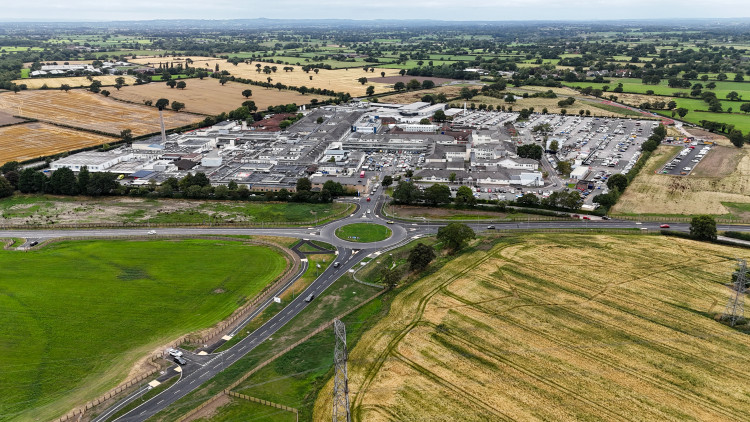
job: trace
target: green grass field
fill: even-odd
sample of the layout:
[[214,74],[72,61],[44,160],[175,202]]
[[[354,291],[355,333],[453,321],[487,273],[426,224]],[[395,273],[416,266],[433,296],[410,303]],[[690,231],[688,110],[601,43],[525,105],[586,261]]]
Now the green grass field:
[[[573,87],[577,86],[586,87],[591,86],[600,89],[604,86],[609,86],[609,93],[621,82],[623,85],[623,92],[644,94],[651,89],[656,95],[673,96],[674,92],[690,93],[691,89],[672,88],[668,86],[668,80],[664,79],[657,85],[647,85],[642,83],[640,79],[632,78],[610,78],[608,83],[596,83],[587,81],[583,82],[563,82],[563,85]],[[750,83],[746,82],[720,81],[722,82],[716,82],[716,88],[712,90],[703,90],[714,92],[719,99],[725,99],[727,94],[731,91],[735,91],[746,99],[750,99]],[[705,82],[692,80],[689,82],[694,83],[698,82],[705,86]],[[617,93],[612,94],[617,95]]]
[[272,249],[244,244],[238,241],[198,240],[122,241],[76,241],[57,243],[33,252],[0,251],[0,264],[3,274],[0,278],[0,325],[13,328],[0,332],[0,353],[3,370],[0,374],[0,411],[3,420],[49,420],[115,386],[128,372],[135,361],[151,352],[155,347],[188,332],[208,327],[225,318],[282,273],[286,265],[284,257]]
[[237,398],[231,398],[229,403],[217,409],[217,412],[209,418],[203,418],[195,419],[194,422],[237,422],[242,421],[265,422],[297,422],[294,413],[250,401]]
[[392,232],[389,228],[378,224],[368,223],[355,223],[341,227],[336,230],[336,236],[342,239],[350,241],[363,243],[374,242],[387,239],[391,236]]

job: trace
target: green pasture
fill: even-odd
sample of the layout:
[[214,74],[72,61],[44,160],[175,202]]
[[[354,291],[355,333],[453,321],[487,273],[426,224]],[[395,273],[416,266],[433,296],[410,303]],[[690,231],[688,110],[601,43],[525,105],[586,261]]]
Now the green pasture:
[[0,278],[0,325],[5,327],[0,334],[0,353],[3,369],[0,373],[0,387],[4,393],[0,399],[0,411],[3,420],[49,420],[113,387],[125,377],[135,362],[158,346],[189,332],[208,327],[225,318],[280,275],[286,266],[284,257],[274,250],[237,241],[205,240],[162,240],[136,241],[118,240],[114,241],[72,241],[56,243],[32,252],[0,251],[0,266],[4,275]]

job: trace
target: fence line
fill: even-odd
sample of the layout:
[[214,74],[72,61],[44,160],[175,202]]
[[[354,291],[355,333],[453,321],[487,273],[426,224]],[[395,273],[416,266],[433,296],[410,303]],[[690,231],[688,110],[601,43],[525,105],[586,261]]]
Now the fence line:
[[197,407],[193,409],[178,419],[177,422],[185,422],[195,415],[201,410],[222,396],[228,393],[258,371],[293,349],[329,327],[332,325],[335,319],[340,319],[362,307],[387,291],[384,288],[366,300],[362,302],[355,307],[339,315],[335,318],[321,325],[313,331],[294,343],[253,368],[227,387]]
[[[642,216],[620,215],[612,215],[611,218],[632,221],[639,221],[660,222],[664,221],[673,222],[684,222],[688,223],[692,221],[692,217],[680,217],[658,216]],[[723,224],[750,224],[750,220],[746,219],[737,219],[715,218],[715,222]]]
[[232,391],[229,391],[227,394],[232,397],[243,399],[249,401],[254,402],[273,407],[291,412],[292,412],[298,415],[299,411],[295,408],[261,399],[243,394]]

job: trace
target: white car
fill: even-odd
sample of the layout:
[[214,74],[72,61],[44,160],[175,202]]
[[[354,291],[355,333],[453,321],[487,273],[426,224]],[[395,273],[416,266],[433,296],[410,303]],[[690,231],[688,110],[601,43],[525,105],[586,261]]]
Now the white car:
[[156,233],[156,231],[155,230],[151,230],[147,233],[150,235],[155,235]]
[[169,348],[171,349],[168,349],[168,354],[173,357],[182,357],[183,354],[184,353],[179,350],[173,348]]

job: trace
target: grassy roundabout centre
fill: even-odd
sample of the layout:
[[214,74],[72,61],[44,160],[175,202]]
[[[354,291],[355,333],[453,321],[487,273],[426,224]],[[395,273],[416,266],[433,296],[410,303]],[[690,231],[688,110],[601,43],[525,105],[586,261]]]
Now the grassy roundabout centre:
[[340,227],[335,231],[336,236],[341,239],[354,242],[365,243],[374,242],[387,239],[392,235],[392,231],[389,228],[382,225],[370,223],[355,223]]

